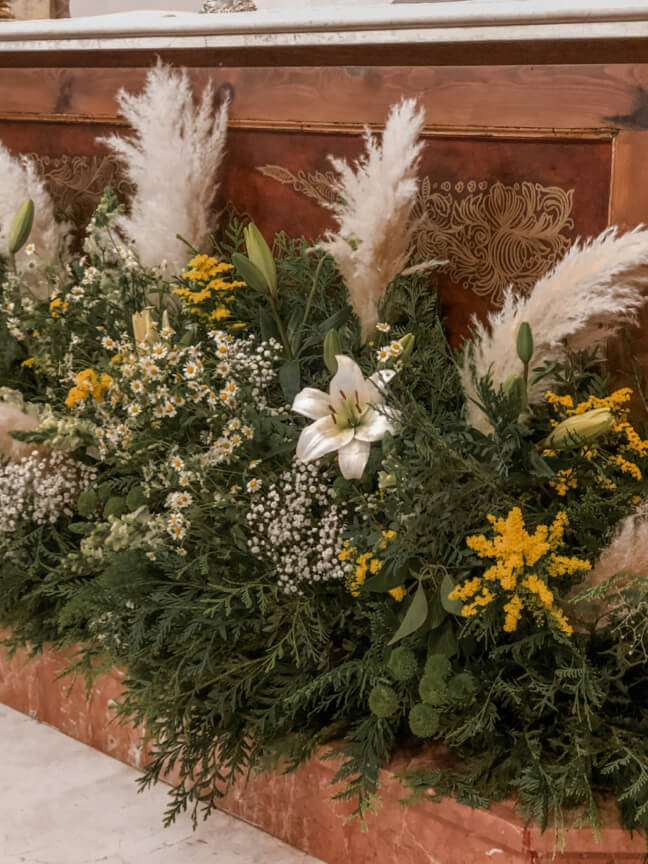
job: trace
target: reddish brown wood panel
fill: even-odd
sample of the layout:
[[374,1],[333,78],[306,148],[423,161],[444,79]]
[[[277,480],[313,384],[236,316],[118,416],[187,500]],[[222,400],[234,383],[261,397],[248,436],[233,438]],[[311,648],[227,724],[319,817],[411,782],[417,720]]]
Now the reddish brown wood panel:
[[[233,95],[232,121],[262,120],[277,123],[383,123],[388,107],[403,97],[417,97],[425,108],[430,126],[562,130],[586,129],[645,128],[648,124],[646,105],[648,86],[648,64],[531,66],[382,66],[224,67],[215,65],[190,68],[191,79],[199,89],[209,80]],[[121,86],[134,91],[141,89],[148,67],[96,68],[94,57],[86,57],[87,68],[0,68],[0,115],[10,112],[58,113],[97,117],[116,116],[115,94]]]

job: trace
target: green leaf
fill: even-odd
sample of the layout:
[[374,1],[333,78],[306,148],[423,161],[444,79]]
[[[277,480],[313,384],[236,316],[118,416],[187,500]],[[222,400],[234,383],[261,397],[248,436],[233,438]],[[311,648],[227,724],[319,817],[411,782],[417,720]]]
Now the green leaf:
[[274,339],[280,341],[281,339],[275,320],[269,308],[265,307],[260,311],[259,322],[260,330],[262,338],[265,342]]
[[94,524],[89,522],[78,522],[74,523],[70,523],[68,526],[68,529],[71,533],[84,536],[90,534],[94,529]]
[[453,657],[458,651],[458,644],[453,624],[451,620],[447,618],[442,625],[430,634],[428,642],[428,655],[439,654],[449,657]]
[[349,307],[344,307],[343,309],[339,310],[319,325],[319,332],[322,338],[324,338],[327,332],[332,329],[338,329],[348,320],[350,312]]
[[422,627],[426,620],[428,609],[428,603],[426,594],[422,583],[419,582],[418,588],[410,605],[397,631],[387,645],[391,645],[415,632]]
[[301,376],[299,360],[295,359],[286,362],[279,370],[279,380],[283,393],[288,401],[292,402],[300,389]]
[[453,591],[456,586],[452,578],[449,574],[446,574],[442,581],[440,589],[440,599],[444,609],[451,614],[458,615],[460,614],[463,607],[463,603],[460,599],[452,600],[449,599],[449,594]]
[[256,291],[262,294],[267,294],[270,289],[267,281],[264,275],[254,263],[245,256],[239,253],[232,254],[232,262],[247,285]]
[[385,593],[404,584],[409,579],[412,577],[412,571],[416,566],[416,561],[413,559],[396,570],[388,563],[377,573],[368,579],[363,586],[363,590],[376,593]]
[[537,476],[541,478],[545,478],[549,479],[555,476],[555,473],[551,467],[547,462],[535,449],[531,449],[529,454],[530,462]]

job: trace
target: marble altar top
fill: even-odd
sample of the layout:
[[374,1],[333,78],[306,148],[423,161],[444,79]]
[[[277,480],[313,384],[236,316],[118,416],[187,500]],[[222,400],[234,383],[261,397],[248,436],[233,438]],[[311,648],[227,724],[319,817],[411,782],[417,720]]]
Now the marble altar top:
[[165,11],[142,11],[70,19],[4,22],[0,26],[0,52],[20,51],[69,50],[84,51],[183,48],[311,46],[472,42],[487,43],[491,41],[624,39],[648,37],[648,0],[475,0],[454,2],[407,3],[395,5],[354,6],[286,9],[220,15]]

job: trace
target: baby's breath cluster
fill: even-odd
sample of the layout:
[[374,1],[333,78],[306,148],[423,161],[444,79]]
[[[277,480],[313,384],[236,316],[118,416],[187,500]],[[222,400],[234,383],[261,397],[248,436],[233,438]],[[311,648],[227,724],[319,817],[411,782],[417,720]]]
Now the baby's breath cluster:
[[302,593],[305,587],[314,583],[345,580],[351,565],[338,558],[342,548],[347,509],[335,504],[335,493],[325,474],[319,472],[315,465],[295,462],[290,470],[283,473],[277,482],[271,485],[265,494],[256,494],[251,503],[247,518],[250,535],[249,546],[252,554],[270,562],[275,570],[279,584],[288,593]]
[[97,474],[93,469],[57,451],[44,455],[34,450],[31,455],[16,463],[9,463],[0,469],[0,533],[14,533],[22,522],[33,522],[38,525],[54,524],[63,516],[72,517],[79,495],[94,484]]

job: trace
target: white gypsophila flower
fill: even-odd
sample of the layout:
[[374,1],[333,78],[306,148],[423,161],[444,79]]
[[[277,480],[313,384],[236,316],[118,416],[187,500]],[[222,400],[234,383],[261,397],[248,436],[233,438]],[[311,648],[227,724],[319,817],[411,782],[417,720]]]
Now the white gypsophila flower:
[[35,450],[31,455],[16,463],[10,463],[0,468],[0,533],[13,533],[21,522],[33,522],[40,525],[55,524],[62,516],[73,517],[79,495],[96,481],[96,471],[58,451],[44,455]]
[[381,440],[387,432],[394,432],[394,414],[385,407],[384,387],[395,374],[392,370],[382,370],[365,379],[359,366],[349,357],[339,354],[336,358],[338,366],[337,372],[331,381],[328,394],[312,388],[305,388],[296,396],[291,410],[316,421],[301,432],[297,447],[297,459],[306,462],[317,460],[330,453],[337,451],[340,469],[345,479],[361,479],[369,456],[371,443]]
[[267,561],[274,569],[280,586],[287,593],[302,593],[307,585],[333,581],[343,581],[350,570],[350,564],[339,560],[338,556],[343,546],[347,510],[335,503],[330,474],[321,476],[315,466],[297,462],[266,490],[259,490],[252,498],[247,517],[250,552],[258,558]]

